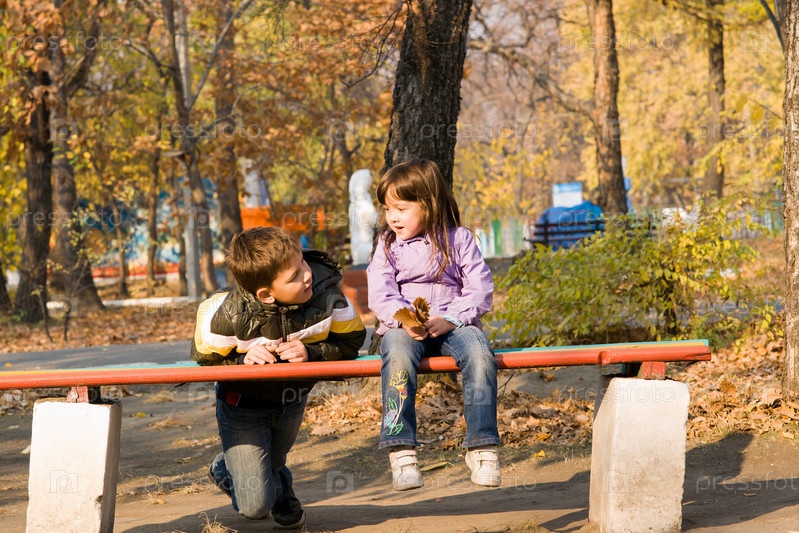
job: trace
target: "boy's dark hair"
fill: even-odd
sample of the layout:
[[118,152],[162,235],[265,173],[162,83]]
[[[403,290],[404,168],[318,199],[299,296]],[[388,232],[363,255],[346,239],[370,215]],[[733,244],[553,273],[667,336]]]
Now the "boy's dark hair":
[[281,228],[273,227],[256,227],[244,231],[234,236],[225,254],[227,266],[238,284],[242,289],[254,294],[261,288],[270,288],[280,272],[290,266],[295,253],[301,251],[300,247],[291,235]]
[[386,253],[397,236],[390,229],[386,219],[386,202],[389,195],[399,200],[419,203],[422,213],[422,222],[427,231],[434,250],[441,253],[443,261],[438,267],[438,276],[442,273],[445,267],[452,262],[451,251],[448,230],[461,225],[459,210],[451,189],[446,183],[436,163],[430,160],[417,158],[395,165],[382,176],[377,188],[377,197],[380,204],[380,208],[377,231],[378,236],[383,235]]

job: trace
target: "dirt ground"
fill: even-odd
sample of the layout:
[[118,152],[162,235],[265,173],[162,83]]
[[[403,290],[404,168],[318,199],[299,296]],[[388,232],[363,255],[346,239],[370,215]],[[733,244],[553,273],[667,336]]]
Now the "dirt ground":
[[[377,450],[377,427],[366,427],[344,434],[314,435],[305,426],[289,459],[295,479],[295,488],[307,511],[306,531],[387,532],[515,532],[524,531],[593,532],[588,522],[590,447],[536,446],[500,449],[504,479],[501,489],[482,489],[471,485],[461,453],[424,444],[419,456],[425,471],[425,488],[402,493],[391,490],[387,456]],[[215,523],[217,532],[253,532],[273,529],[272,520],[248,521],[233,511],[226,496],[210,484],[206,476],[207,465],[219,449],[209,383],[191,386],[128,387],[124,392],[121,455],[114,531],[131,533],[202,532]],[[729,433],[710,443],[692,443],[688,452],[683,502],[683,530],[700,532],[799,532],[799,448],[793,439],[774,434]],[[30,441],[31,408],[10,409],[0,421],[0,530],[19,533],[25,530],[28,455],[24,453]],[[543,383],[531,376],[517,376],[513,387],[543,394],[556,387],[595,379],[591,368],[568,368],[555,371],[556,377]],[[335,394],[337,386],[351,391],[355,385],[347,383],[322,387],[317,393]],[[106,395],[120,394],[118,388],[106,391]],[[366,387],[362,394],[372,394],[373,387]]]

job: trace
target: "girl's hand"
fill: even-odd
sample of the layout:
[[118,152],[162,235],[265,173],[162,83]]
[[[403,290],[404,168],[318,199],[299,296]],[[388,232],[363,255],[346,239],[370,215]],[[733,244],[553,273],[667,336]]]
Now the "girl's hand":
[[275,346],[255,345],[248,351],[243,360],[243,364],[248,365],[257,365],[272,364],[278,361],[277,360],[274,354]]
[[308,353],[305,344],[298,340],[292,340],[294,341],[283,342],[278,345],[276,349],[276,352],[281,360],[292,363],[308,361]]
[[413,327],[409,327],[403,324],[402,327],[408,334],[412,339],[420,341],[425,340],[428,336],[428,331],[422,326]]
[[434,338],[447,334],[456,328],[455,324],[452,323],[440,316],[433,316],[425,323],[425,327],[430,336]]

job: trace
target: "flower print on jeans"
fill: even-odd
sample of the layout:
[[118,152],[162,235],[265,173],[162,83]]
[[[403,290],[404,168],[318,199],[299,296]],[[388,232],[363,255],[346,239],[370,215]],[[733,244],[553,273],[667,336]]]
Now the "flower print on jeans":
[[389,386],[386,391],[386,404],[384,410],[384,418],[383,425],[388,429],[387,436],[393,436],[399,434],[403,428],[404,424],[399,419],[401,410],[408,395],[407,385],[409,376],[406,370],[395,369],[391,375]]

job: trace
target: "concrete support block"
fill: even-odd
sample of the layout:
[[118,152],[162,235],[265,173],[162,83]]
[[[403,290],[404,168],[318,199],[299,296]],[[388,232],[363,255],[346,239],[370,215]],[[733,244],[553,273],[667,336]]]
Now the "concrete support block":
[[113,529],[120,445],[121,403],[100,404],[72,403],[50,399],[37,401],[34,408],[30,454],[29,497],[26,533],[112,533]]
[[589,508],[589,521],[597,525],[601,533],[678,533],[681,529],[682,510],[681,506],[685,468],[686,432],[689,398],[688,385],[673,381],[602,377],[596,404],[593,432]]

